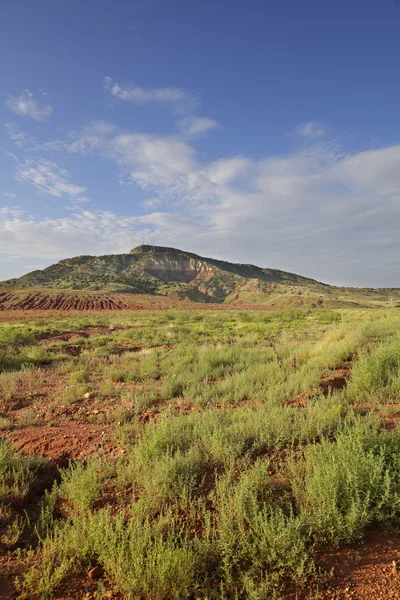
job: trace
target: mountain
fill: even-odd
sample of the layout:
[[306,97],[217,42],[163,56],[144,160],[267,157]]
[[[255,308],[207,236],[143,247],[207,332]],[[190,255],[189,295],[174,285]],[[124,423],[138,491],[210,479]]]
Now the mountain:
[[[101,300],[117,305],[122,302],[128,302],[123,294],[142,294],[168,297],[177,300],[231,304],[239,306],[259,305],[274,308],[400,306],[400,290],[396,288],[380,289],[335,287],[298,275],[278,270],[247,264],[237,264],[205,257],[173,248],[147,245],[141,245],[124,254],[99,256],[81,256],[62,260],[42,270],[37,270],[16,279],[0,282],[3,300],[8,297],[8,303],[13,302],[12,296],[6,294],[18,290],[27,290],[26,305],[37,304],[42,295],[32,293],[35,288],[45,289],[47,293],[57,293],[57,303],[76,290],[109,294],[108,300]],[[100,302],[99,296],[88,296],[88,302]]]
[[274,269],[262,268],[247,264],[236,264],[205,257],[173,248],[145,245],[141,245],[131,250],[129,254],[97,256],[81,256],[62,260],[42,270],[36,270],[17,279],[13,279],[0,283],[3,288],[41,288],[77,290],[81,289],[97,291],[106,289],[114,291],[166,295],[175,295],[193,300],[220,302],[234,299],[246,293],[257,294],[267,294],[276,288],[295,286],[317,293],[329,287],[312,279]]

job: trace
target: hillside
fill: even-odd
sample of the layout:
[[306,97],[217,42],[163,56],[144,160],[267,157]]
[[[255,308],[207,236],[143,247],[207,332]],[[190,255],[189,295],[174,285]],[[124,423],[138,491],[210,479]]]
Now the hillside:
[[3,282],[1,287],[12,288],[39,288],[100,291],[105,289],[114,291],[163,295],[174,295],[202,302],[212,301],[222,302],[228,298],[233,299],[239,294],[244,293],[266,294],[277,287],[300,286],[317,292],[329,287],[308,278],[274,269],[262,268],[252,265],[236,264],[199,256],[195,254],[171,248],[143,245],[133,249],[129,254],[97,256],[81,256],[62,260],[42,270],[36,270],[21,277]]
[[[101,301],[113,304],[113,308],[119,305],[127,306],[132,303],[125,296],[135,294],[170,298],[172,300],[186,300],[198,303],[213,303],[271,308],[344,307],[397,306],[400,301],[400,289],[383,289],[334,287],[296,274],[248,264],[237,264],[206,257],[172,248],[146,245],[140,245],[126,254],[95,256],[81,256],[65,259],[42,270],[36,270],[16,279],[0,282],[3,308],[23,305],[27,307],[46,306],[48,294],[58,296],[50,301],[50,306],[79,305],[80,299],[70,300],[66,296],[74,291],[91,293],[83,302],[82,306],[102,306]],[[18,290],[28,295],[20,298],[12,295]],[[96,297],[100,292],[109,296]],[[122,298],[118,302],[115,293]]]

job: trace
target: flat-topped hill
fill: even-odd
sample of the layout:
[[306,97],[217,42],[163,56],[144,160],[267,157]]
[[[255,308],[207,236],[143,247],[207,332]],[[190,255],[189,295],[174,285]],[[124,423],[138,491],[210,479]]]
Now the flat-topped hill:
[[85,290],[89,292],[148,294],[198,302],[225,303],[243,305],[261,305],[273,308],[294,308],[323,306],[330,307],[348,306],[397,305],[400,301],[400,289],[363,289],[334,287],[303,276],[271,268],[264,268],[249,264],[239,264],[202,256],[175,248],[149,245],[141,245],[124,254],[93,256],[87,255],[64,259],[42,270],[33,271],[19,278],[0,282],[0,288],[5,291],[13,289],[68,290]]
[[253,265],[232,263],[211,258],[207,258],[188,252],[173,248],[147,245],[141,245],[124,254],[97,256],[86,255],[62,260],[44,269],[31,272],[17,279],[12,279],[2,283],[2,286],[19,288],[40,287],[60,289],[89,289],[94,290],[111,289],[125,292],[159,294],[180,294],[193,300],[204,301],[222,301],[231,296],[244,291],[265,293],[271,285],[290,285],[310,287],[314,289],[328,287],[311,279],[275,269],[263,268]]

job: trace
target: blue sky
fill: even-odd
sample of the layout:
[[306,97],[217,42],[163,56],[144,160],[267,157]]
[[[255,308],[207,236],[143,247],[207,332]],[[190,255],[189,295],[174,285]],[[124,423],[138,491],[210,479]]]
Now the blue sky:
[[1,0],[0,9],[0,279],[17,276],[69,256],[126,252],[143,241],[172,246],[218,258],[284,269],[334,284],[370,286],[400,286],[399,236],[400,214],[400,154],[399,109],[400,3],[393,0],[296,0],[274,1],[202,0]]

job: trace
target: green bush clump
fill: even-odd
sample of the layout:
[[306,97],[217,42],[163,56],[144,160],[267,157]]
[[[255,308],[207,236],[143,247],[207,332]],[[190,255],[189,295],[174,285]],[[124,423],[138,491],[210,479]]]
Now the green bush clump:
[[0,329],[0,358],[5,358],[5,356],[18,353],[21,347],[30,345],[34,343],[34,338],[33,333],[22,328],[12,327]]
[[336,437],[335,443],[324,438],[319,445],[304,447],[302,461],[292,465],[291,482],[297,506],[306,528],[306,533],[316,540],[330,542],[337,544],[360,538],[369,524],[380,522],[390,522],[400,511],[400,435],[398,431],[391,437],[385,432],[380,433],[374,424],[360,421],[344,428]]
[[90,378],[89,374],[86,370],[82,369],[81,369],[70,374],[69,379],[69,383],[72,384],[79,384],[88,383]]
[[391,341],[386,343],[381,342],[373,346],[367,351],[362,352],[355,363],[352,372],[352,377],[348,387],[349,396],[354,400],[371,400],[375,401],[396,399],[400,391],[400,338],[397,337]]

